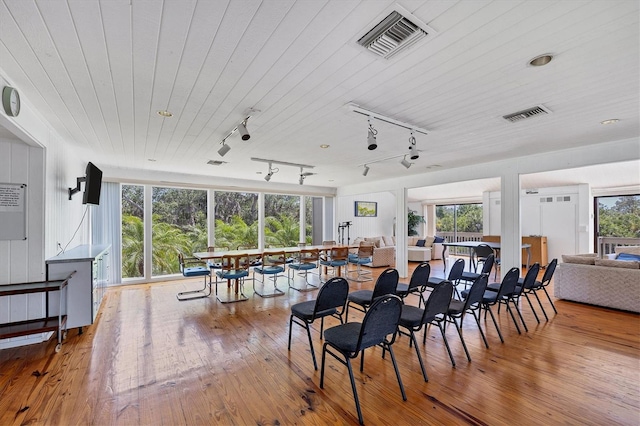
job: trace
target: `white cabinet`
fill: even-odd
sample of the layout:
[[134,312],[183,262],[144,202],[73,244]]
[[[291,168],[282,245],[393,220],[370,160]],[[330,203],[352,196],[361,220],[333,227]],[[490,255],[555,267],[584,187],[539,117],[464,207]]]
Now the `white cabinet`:
[[109,264],[108,260],[110,245],[81,245],[55,257],[46,260],[47,272],[47,280],[59,279],[74,271],[75,273],[68,283],[67,328],[81,327],[93,324],[109,281]]

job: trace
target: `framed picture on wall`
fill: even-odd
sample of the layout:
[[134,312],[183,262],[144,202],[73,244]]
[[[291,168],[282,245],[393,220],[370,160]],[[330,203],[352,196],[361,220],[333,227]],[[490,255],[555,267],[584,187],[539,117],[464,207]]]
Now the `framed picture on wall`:
[[377,202],[355,201],[355,217],[377,217]]

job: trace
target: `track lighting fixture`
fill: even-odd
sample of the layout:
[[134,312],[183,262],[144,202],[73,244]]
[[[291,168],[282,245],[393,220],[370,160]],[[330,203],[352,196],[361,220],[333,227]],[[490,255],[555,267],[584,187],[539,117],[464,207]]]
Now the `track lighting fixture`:
[[369,151],[370,150],[375,150],[377,147],[377,139],[376,141],[377,130],[373,128],[372,124],[371,123],[371,118],[369,118],[368,122],[369,124],[367,142]]
[[405,168],[409,169],[411,167],[412,163],[408,161],[407,162],[406,156],[402,159],[401,163]]
[[268,166],[269,167],[267,175],[264,177],[265,181],[269,182],[274,173],[276,173],[280,170],[272,167],[272,163],[270,162],[269,161]]
[[363,176],[367,176],[368,173],[370,168],[365,164],[364,167],[363,172]]
[[[223,156],[227,154],[231,148],[226,144],[227,139],[235,133],[235,132],[239,132],[242,140],[246,141],[250,139],[250,135],[248,131],[246,126],[247,122],[252,115],[248,115],[222,139],[222,147],[218,151],[219,155]],[[258,110],[250,109],[250,114],[255,112],[259,112]]]
[[241,139],[245,141],[250,139],[250,135],[247,130],[246,125],[246,120],[239,124],[237,128],[241,136]]
[[416,147],[416,140],[414,136],[413,135],[413,131],[411,131],[411,135],[409,139],[409,144],[410,142],[409,149],[409,154],[410,159],[415,160],[419,158],[419,153]]
[[223,139],[222,146],[218,151],[219,155],[222,156],[226,155],[230,150],[231,149],[229,145],[226,145],[225,141]]

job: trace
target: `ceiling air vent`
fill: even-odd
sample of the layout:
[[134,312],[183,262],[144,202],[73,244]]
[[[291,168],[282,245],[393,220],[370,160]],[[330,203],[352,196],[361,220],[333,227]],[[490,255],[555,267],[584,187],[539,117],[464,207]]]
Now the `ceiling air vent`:
[[521,111],[503,116],[504,119],[513,123],[532,118],[542,115],[545,115],[551,113],[551,111],[545,107],[541,105],[537,105],[537,106]]
[[219,166],[227,163],[227,162],[219,160],[209,160],[207,163],[207,164],[215,166]]
[[384,19],[357,41],[361,45],[373,53],[384,58],[388,59],[423,38],[429,34],[422,27],[426,27],[425,25],[416,23],[397,11],[393,11]]

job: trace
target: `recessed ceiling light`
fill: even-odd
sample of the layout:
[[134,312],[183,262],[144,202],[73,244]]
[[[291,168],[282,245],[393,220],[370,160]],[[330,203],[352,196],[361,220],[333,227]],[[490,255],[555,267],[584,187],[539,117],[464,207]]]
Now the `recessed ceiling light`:
[[604,125],[614,124],[620,121],[619,119],[609,119],[607,120],[601,121],[601,124]]
[[256,174],[261,175],[262,173],[262,171],[257,171]]
[[147,160],[150,162],[155,162],[158,160],[151,158]]
[[319,148],[325,149],[330,147],[331,146],[327,144],[323,144],[319,146],[321,147]]
[[172,113],[166,110],[159,110],[161,111],[157,111],[157,114],[163,117],[172,117],[173,115]]
[[553,58],[554,57],[550,54],[545,54],[535,57],[529,61],[529,65],[532,66],[543,66],[549,63]]

